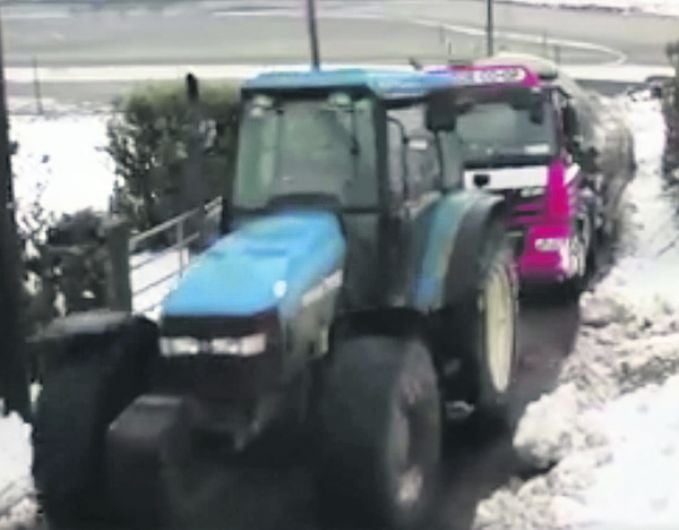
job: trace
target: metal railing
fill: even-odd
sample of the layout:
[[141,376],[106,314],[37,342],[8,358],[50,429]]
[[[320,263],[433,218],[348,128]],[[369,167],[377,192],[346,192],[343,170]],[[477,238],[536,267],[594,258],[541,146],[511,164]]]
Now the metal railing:
[[[196,243],[202,238],[206,239],[218,231],[218,225],[221,214],[221,197],[208,203],[203,207],[185,212],[142,233],[132,235],[129,240],[130,266],[130,279],[132,294],[132,307],[135,312],[155,317],[163,300],[186,270],[193,258],[192,244]],[[159,251],[146,250],[155,240],[161,238],[172,243]]]

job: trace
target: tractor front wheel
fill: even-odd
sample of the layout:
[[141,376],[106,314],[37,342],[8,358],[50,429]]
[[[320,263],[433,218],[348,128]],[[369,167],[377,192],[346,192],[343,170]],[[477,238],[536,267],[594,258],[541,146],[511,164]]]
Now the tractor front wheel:
[[72,528],[85,520],[109,514],[104,497],[104,471],[105,435],[109,425],[134,398],[145,390],[148,383],[152,353],[156,343],[155,330],[149,323],[132,320],[118,336],[104,336],[98,339],[77,340],[47,376],[39,399],[33,430],[34,459],[33,474],[40,501],[48,519],[56,527]]
[[427,348],[419,341],[382,337],[365,337],[346,341],[334,352],[321,406],[322,422],[322,458],[320,474],[320,491],[325,514],[359,514],[380,528],[399,529],[409,528],[422,521],[435,488],[440,455],[440,401],[434,368]]

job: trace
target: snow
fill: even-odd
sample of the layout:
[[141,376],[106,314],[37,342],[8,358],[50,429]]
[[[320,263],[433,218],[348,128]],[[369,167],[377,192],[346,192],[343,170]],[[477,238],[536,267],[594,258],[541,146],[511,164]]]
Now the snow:
[[679,529],[679,416],[676,412],[679,398],[679,326],[674,315],[679,303],[679,287],[675,281],[679,257],[675,209],[660,179],[660,163],[664,142],[664,125],[658,103],[642,97],[642,101],[625,101],[637,146],[638,176],[626,191],[630,218],[621,238],[621,258],[606,279],[581,300],[582,326],[574,351],[562,368],[557,389],[528,406],[514,436],[514,447],[521,460],[543,474],[524,482],[517,478],[478,505],[474,530],[550,530],[565,529],[628,530]]
[[30,443],[31,427],[26,424],[15,414],[3,417],[0,404],[0,530],[13,530],[22,525],[29,525],[35,520],[37,513],[37,506],[34,496],[33,480],[30,471],[32,459],[32,449]]
[[104,211],[108,208],[115,178],[113,161],[104,149],[107,145],[106,126],[108,115],[84,115],[38,116],[12,116],[10,122],[10,135],[12,140],[18,143],[18,151],[12,160],[15,176],[15,193],[20,209],[31,202],[39,185],[46,186],[40,201],[43,207],[57,215],[87,208]]
[[679,16],[679,1],[675,0],[507,0],[508,3],[522,4],[555,7],[562,7],[584,9],[600,9],[618,11],[624,13],[638,12],[656,15],[675,16]]
[[[107,211],[116,176],[114,162],[105,150],[107,144],[106,125],[110,114],[95,114],[51,113],[44,116],[30,115],[13,115],[11,119],[11,138],[19,144],[18,152],[12,159],[15,176],[15,191],[19,215],[28,214],[32,203],[37,200],[41,207],[55,216],[71,213],[88,208],[98,211]],[[144,252],[131,257],[131,278],[133,295],[133,309],[152,318],[158,317],[160,303],[178,281],[181,271],[191,261],[187,250],[154,253]]]

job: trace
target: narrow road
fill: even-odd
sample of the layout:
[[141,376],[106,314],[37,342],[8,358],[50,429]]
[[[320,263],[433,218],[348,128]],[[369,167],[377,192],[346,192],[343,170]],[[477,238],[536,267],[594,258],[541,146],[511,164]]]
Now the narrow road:
[[[260,469],[234,472],[232,468],[218,460],[211,459],[196,463],[192,474],[198,475],[185,488],[182,505],[176,510],[183,515],[174,519],[170,528],[178,530],[282,530],[380,530],[339,524],[329,528],[321,524],[314,510],[314,495],[310,472],[300,468]],[[435,508],[435,522],[426,530],[468,530],[473,520],[477,503],[519,471],[519,465],[513,453],[509,436],[484,442],[471,438],[462,424],[450,434],[443,471],[443,485],[440,498]],[[521,359],[519,378],[513,403],[513,413],[517,419],[527,404],[552,387],[562,361],[571,350],[577,331],[579,314],[577,305],[535,300],[522,305],[520,345]],[[115,526],[88,527],[84,530],[130,530]],[[32,530],[49,530],[46,524]]]
[[[290,0],[202,0],[191,2],[124,4],[111,3],[95,10],[87,4],[49,4],[7,5],[3,12],[9,97],[29,99],[34,95],[36,77],[41,84],[44,99],[76,104],[107,102],[136,81],[158,76],[158,67],[164,67],[171,78],[180,78],[188,68],[202,69],[251,64],[307,64],[308,46],[301,2]],[[408,57],[416,57],[428,63],[443,63],[451,52],[458,59],[483,54],[483,3],[479,0],[382,0],[350,1],[326,0],[319,3],[322,59],[332,63],[406,64]],[[612,64],[667,65],[663,50],[667,42],[676,39],[679,23],[676,19],[639,15],[624,16],[612,13],[565,11],[497,4],[498,48],[557,56],[565,64]]]

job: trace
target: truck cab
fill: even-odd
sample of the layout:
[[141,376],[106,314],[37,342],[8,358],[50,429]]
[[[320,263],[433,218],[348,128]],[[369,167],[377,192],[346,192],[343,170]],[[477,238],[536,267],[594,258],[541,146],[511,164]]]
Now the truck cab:
[[573,287],[577,294],[584,288],[593,248],[595,231],[601,222],[602,208],[593,189],[601,177],[601,171],[594,160],[597,152],[593,147],[593,124],[595,117],[586,113],[587,98],[579,87],[554,68],[533,69],[523,63],[493,59],[469,65],[453,66],[448,69],[458,87],[462,109],[458,117],[457,133],[461,139],[465,162],[464,186],[468,189],[481,189],[504,196],[511,210],[509,228],[513,237],[519,274],[523,284],[561,284]]

